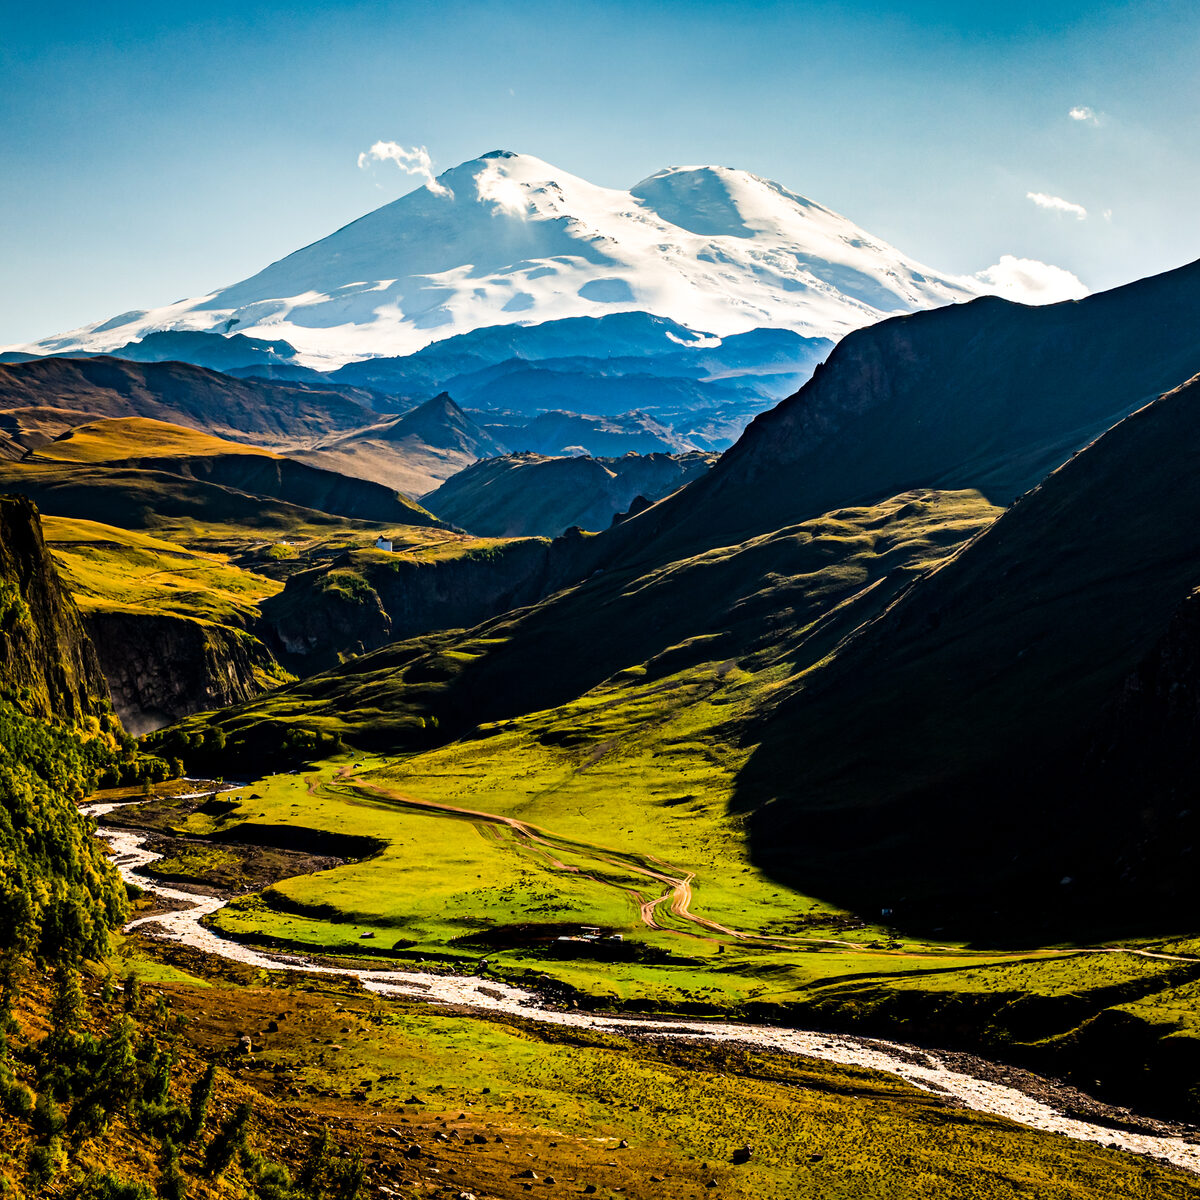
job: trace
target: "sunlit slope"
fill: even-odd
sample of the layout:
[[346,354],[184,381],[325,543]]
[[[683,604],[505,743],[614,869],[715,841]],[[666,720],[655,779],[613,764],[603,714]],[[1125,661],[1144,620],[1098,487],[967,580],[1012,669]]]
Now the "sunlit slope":
[[55,441],[31,453],[17,469],[34,469],[51,463],[159,472],[257,497],[348,518],[396,524],[433,525],[437,521],[416,504],[381,485],[309,466],[255,447],[249,447],[180,426],[133,416],[95,422],[75,428]]
[[504,453],[506,448],[473,420],[444,392],[405,414],[346,435],[318,442],[310,447],[289,451],[289,455],[303,462],[354,477],[373,480],[410,496],[420,496],[480,459]]
[[859,907],[885,906],[926,925],[982,929],[1192,928],[1200,912],[1190,853],[1197,832],[1187,776],[1147,783],[1154,761],[1124,756],[1120,774],[1104,765],[1113,748],[1099,741],[1105,714],[1167,632],[1173,616],[1200,582],[1200,484],[1194,468],[1200,445],[1200,381],[1192,381],[1126,419],[1050,477],[966,548],[792,686],[793,696],[752,734],[762,744],[739,780],[739,805],[755,810],[756,854],[782,875]]
[[139,418],[117,418],[81,425],[33,451],[18,463],[4,463],[4,485],[34,495],[44,510],[60,516],[93,516],[107,523],[143,529],[148,518],[187,514],[200,520],[254,523],[255,516],[270,524],[272,510],[292,510],[293,520],[304,520],[304,511],[363,521],[428,527],[439,523],[417,504],[385,487],[295,462],[274,453],[166,422]]
[[163,539],[93,521],[47,516],[42,519],[45,539],[82,610],[154,611],[245,626],[255,621],[258,603],[282,590],[281,582],[232,565],[228,556],[191,550]]
[[998,511],[973,492],[908,494],[871,508],[848,509],[736,546],[724,547],[640,577],[627,572],[602,572],[579,585],[461,633],[446,633],[397,643],[294,686],[261,705],[243,706],[212,718],[226,730],[230,755],[273,753],[286,729],[305,726],[345,736],[349,744],[396,750],[445,740],[484,721],[503,719],[567,703],[628,669],[651,683],[704,663],[767,662],[790,651],[816,661],[867,616],[877,613],[909,581],[989,523]]

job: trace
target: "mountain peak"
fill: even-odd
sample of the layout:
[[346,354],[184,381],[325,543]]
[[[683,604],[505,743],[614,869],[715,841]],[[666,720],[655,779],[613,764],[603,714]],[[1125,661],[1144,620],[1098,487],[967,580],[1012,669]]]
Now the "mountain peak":
[[839,215],[766,179],[725,166],[681,166],[658,171],[628,191],[595,185],[532,155],[497,149],[447,170],[437,178],[234,285],[149,312],[137,311],[27,347],[41,353],[108,352],[155,331],[237,332],[292,345],[299,365],[327,370],[355,359],[410,354],[431,343],[480,328],[641,311],[724,337],[758,328],[786,328],[804,336],[834,337],[887,316],[972,298],[991,289],[979,280],[941,274],[913,260]]

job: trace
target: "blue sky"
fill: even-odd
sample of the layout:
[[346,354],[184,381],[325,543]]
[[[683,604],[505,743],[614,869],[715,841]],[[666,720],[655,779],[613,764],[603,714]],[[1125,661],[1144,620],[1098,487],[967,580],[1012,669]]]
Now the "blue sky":
[[[495,148],[529,152],[597,183],[626,187],[665,165],[710,162],[752,170],[832,207],[930,265],[951,272],[975,272],[1009,253],[1066,266],[1097,290],[1200,257],[1200,6],[1193,0],[854,3],[487,2],[171,4],[27,4],[8,11],[0,54],[0,344],[31,339],[134,308],[159,305],[234,281],[406,191],[415,183],[394,168],[357,169],[357,154],[379,139],[427,146],[438,171]],[[1033,203],[1030,192],[1080,205],[1088,215]]]

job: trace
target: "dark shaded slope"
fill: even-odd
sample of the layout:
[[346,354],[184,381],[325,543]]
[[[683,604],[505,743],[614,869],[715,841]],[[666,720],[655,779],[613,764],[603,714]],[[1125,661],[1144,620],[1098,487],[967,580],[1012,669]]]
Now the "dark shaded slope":
[[607,528],[617,514],[627,512],[636,499],[655,501],[708,471],[716,457],[697,452],[679,456],[663,454],[627,455],[618,458],[554,457],[522,453],[487,459],[455,475],[422,499],[424,506],[449,523],[484,536],[556,536],[574,525],[591,531]]
[[37,509],[25,496],[0,496],[0,699],[14,700],[27,715],[40,718],[59,718],[73,723],[109,712],[108,688],[92,645],[83,628],[75,604],[63,586],[44,542]]
[[129,529],[157,529],[162,522],[187,517],[202,526],[232,525],[277,534],[278,530],[306,524],[340,527],[341,519],[322,512],[203,480],[188,479],[159,470],[84,464],[33,464],[0,462],[0,488],[19,492],[33,499],[45,513],[56,516],[92,520]]
[[433,526],[440,523],[418,505],[379,484],[311,466],[282,457],[231,454],[177,458],[151,458],[140,462],[114,463],[113,468],[140,467],[239,491],[249,495],[352,519],[371,521],[387,525]]
[[1114,422],[1200,371],[1200,262],[1075,302],[1032,308],[991,297],[880,323],[846,336],[804,389],[756,419],[708,477],[609,536],[607,552],[615,558],[663,562],[714,544],[736,541],[847,504],[868,502],[916,487],[979,487],[995,503],[1007,504]]
[[343,396],[332,386],[324,390],[301,389],[255,380],[243,380],[183,363],[135,363],[108,357],[76,359],[48,358],[20,364],[0,365],[0,411],[45,406],[103,417],[145,417],[163,420],[239,440],[275,445],[319,434],[358,427],[376,420],[376,415],[355,400]]
[[1200,829],[1176,790],[1149,782],[1147,751],[1110,715],[1172,624],[1172,617],[1200,582],[1200,380],[1194,380],[1129,417],[1051,476],[937,572],[919,583],[813,672],[754,736],[763,740],[740,779],[738,803],[757,812],[752,825],[756,854],[780,875],[860,909],[888,907],[909,924],[982,934],[1070,932],[1088,936],[1149,924],[1158,930],[1195,922],[1200,888],[1189,854]]

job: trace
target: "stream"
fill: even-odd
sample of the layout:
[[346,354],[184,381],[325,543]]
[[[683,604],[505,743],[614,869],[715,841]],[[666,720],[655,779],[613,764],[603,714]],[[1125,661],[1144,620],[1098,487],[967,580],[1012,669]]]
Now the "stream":
[[[99,826],[96,835],[108,843],[122,878],[180,908],[138,919],[126,926],[212,955],[256,968],[297,971],[356,978],[367,991],[383,996],[419,998],[431,1002],[517,1016],[532,1021],[649,1037],[726,1042],[789,1053],[892,1074],[919,1088],[953,1098],[974,1111],[1007,1118],[1033,1128],[1165,1160],[1178,1167],[1200,1174],[1200,1146],[1180,1137],[1126,1131],[1068,1116],[1019,1090],[952,1069],[934,1051],[893,1042],[761,1025],[603,1015],[548,1007],[539,994],[489,979],[421,972],[322,966],[296,955],[270,954],[220,936],[200,922],[225,905],[223,899],[167,886],[143,874],[141,869],[164,856],[146,847],[148,837],[140,832]],[[98,820],[122,804],[98,803],[84,807],[81,812]]]

